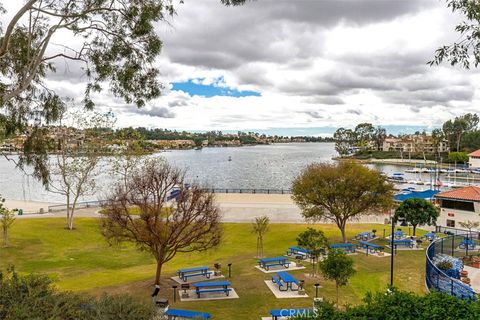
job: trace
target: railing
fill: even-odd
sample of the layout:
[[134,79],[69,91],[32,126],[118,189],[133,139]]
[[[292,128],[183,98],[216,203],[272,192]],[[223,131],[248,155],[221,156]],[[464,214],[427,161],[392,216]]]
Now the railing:
[[[99,200],[97,201],[92,201],[78,202],[75,207],[77,209],[81,209],[93,207],[93,208],[100,207],[104,201],[105,200]],[[67,205],[63,204],[58,204],[60,205],[56,205],[48,206],[48,212],[66,211],[67,207]]]
[[429,290],[435,290],[446,293],[459,298],[470,300],[478,298],[475,291],[468,285],[455,278],[451,277],[437,267],[433,261],[436,255],[443,254],[458,258],[462,258],[472,253],[472,250],[468,250],[468,246],[464,249],[459,249],[459,244],[469,235],[468,231],[461,234],[451,235],[437,240],[430,244],[426,252],[426,285]]

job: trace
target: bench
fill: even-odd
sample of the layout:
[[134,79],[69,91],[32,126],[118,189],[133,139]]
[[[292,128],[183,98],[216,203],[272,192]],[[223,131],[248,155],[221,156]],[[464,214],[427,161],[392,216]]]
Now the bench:
[[356,240],[363,240],[365,241],[373,238],[372,234],[369,232],[364,232],[357,234],[355,237]]
[[314,309],[308,308],[305,308],[301,309],[279,309],[271,310],[270,313],[271,317],[272,315],[272,320],[278,320],[278,318],[287,317],[308,317],[308,318],[314,315],[313,310]]
[[187,282],[187,281],[189,277],[202,276],[206,277],[208,279],[210,278],[211,274],[208,266],[201,266],[203,267],[198,267],[183,269],[177,270],[177,274],[182,281]]
[[439,237],[434,234],[436,233],[430,232],[429,232],[425,234],[421,237],[427,240],[432,241],[438,238]]
[[272,276],[272,282],[276,284],[277,285],[278,285],[280,291],[287,291],[288,289],[289,288],[285,288],[284,284],[282,283],[280,279],[275,276]]
[[359,241],[360,246],[366,250],[367,256],[368,254],[368,252],[372,253],[383,252],[384,250],[385,249],[381,246],[365,241]]
[[[296,291],[301,287],[300,283],[294,276],[287,272],[283,271],[282,272],[278,272],[277,274],[281,281],[287,285],[287,286],[286,290],[291,289],[289,290]],[[293,289],[292,283],[293,285],[294,283],[297,287],[297,289]]]
[[287,256],[293,256],[293,255],[302,257],[303,259],[304,260],[310,257],[311,253],[311,251],[307,249],[299,247],[289,247],[289,248],[287,251]]
[[411,248],[415,247],[414,246],[414,241],[409,239],[406,239],[402,240],[394,240],[393,243],[394,246],[403,246]]
[[332,244],[330,247],[332,249],[337,249],[352,253],[356,252],[355,251],[355,245],[350,243],[340,243],[336,244]]
[[270,267],[275,266],[282,266],[286,268],[289,268],[290,263],[286,257],[274,257],[272,258],[268,258],[260,259],[258,260],[259,264],[259,266],[267,271],[268,271]]
[[228,287],[232,284],[228,281],[220,281],[216,282],[211,282],[195,283],[194,285],[196,293],[199,299],[202,293],[223,292],[227,295],[228,297],[232,289]]
[[169,319],[178,319],[176,318],[185,319],[210,319],[211,315],[208,313],[194,311],[175,309],[171,309],[169,308],[165,313],[165,314],[168,318]]

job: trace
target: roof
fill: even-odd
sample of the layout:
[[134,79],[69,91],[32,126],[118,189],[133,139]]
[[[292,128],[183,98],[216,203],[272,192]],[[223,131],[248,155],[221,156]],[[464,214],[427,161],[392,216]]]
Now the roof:
[[437,190],[426,190],[424,191],[413,191],[409,193],[404,193],[395,195],[394,198],[395,201],[402,202],[408,199],[412,199],[417,198],[428,200],[432,199],[439,191]]
[[436,197],[439,198],[453,199],[464,200],[475,201],[480,202],[480,187],[473,186],[469,186],[467,187],[466,187],[454,190],[442,192],[437,194]]
[[480,149],[478,150],[477,150],[469,154],[469,156],[478,157],[480,157]]

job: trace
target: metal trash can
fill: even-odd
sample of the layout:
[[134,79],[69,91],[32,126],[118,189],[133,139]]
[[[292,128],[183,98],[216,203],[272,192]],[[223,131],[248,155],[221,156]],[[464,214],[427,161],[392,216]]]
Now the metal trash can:
[[23,215],[23,209],[18,209],[18,215]]

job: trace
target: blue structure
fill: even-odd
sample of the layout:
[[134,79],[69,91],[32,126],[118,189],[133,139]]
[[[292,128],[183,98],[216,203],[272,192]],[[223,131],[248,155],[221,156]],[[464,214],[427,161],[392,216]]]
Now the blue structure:
[[168,309],[165,313],[165,314],[168,318],[169,319],[175,319],[179,318],[184,319],[211,319],[211,315],[208,313],[194,311],[175,309]]
[[433,199],[436,194],[440,192],[440,190],[427,190],[423,191],[412,191],[399,194],[398,194],[394,196],[394,200],[398,202],[402,202],[409,199],[419,198],[422,199],[429,200]]
[[[463,268],[463,262],[455,256],[461,254],[456,249],[460,242],[464,240],[465,235],[451,235],[451,236],[440,238],[430,244],[426,252],[426,286],[430,291],[435,290],[446,293],[459,298],[470,300],[477,299],[477,295],[473,289],[468,285],[458,280],[460,270]],[[452,262],[452,269],[445,271],[439,269],[435,264],[443,260],[447,260]]]

